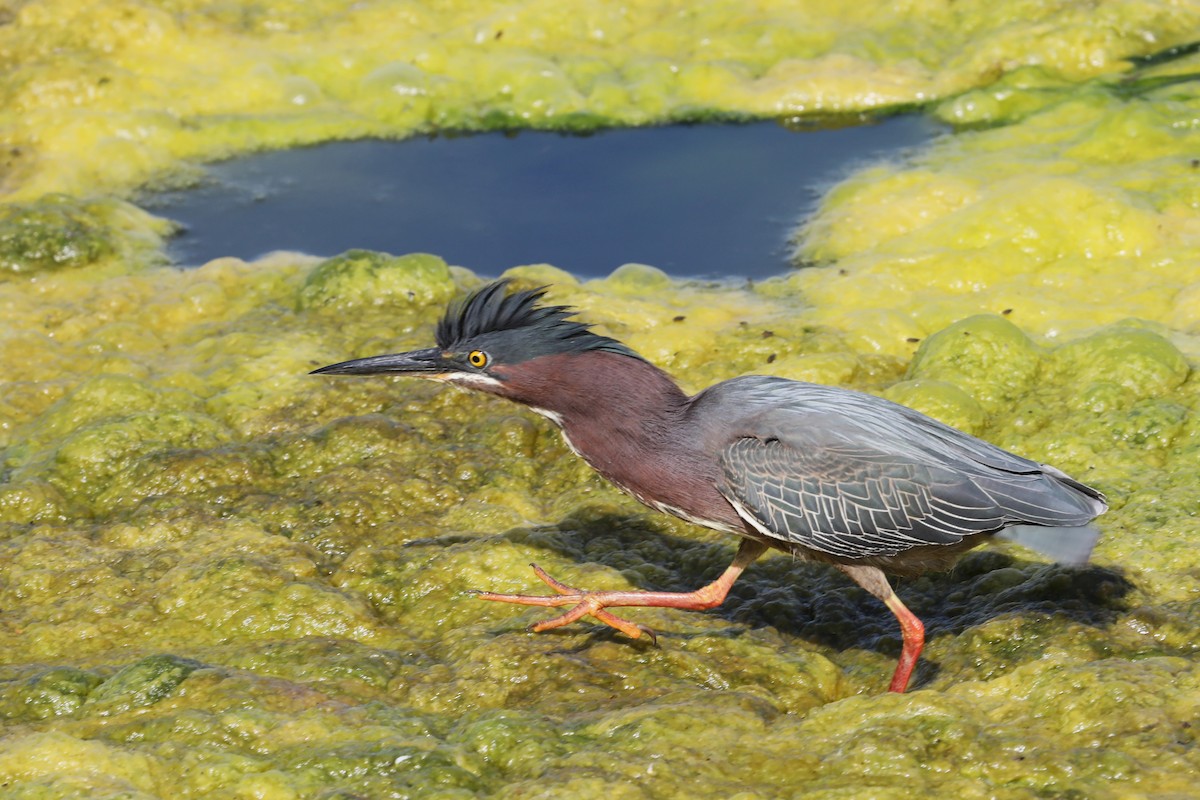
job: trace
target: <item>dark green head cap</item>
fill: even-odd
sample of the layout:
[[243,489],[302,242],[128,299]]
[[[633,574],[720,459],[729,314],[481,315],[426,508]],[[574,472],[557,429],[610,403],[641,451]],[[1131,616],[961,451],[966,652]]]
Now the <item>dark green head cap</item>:
[[592,332],[589,325],[572,319],[575,310],[568,306],[538,305],[548,286],[510,293],[506,291],[509,281],[503,279],[488,284],[462,300],[452,304],[437,325],[436,340],[439,347],[448,351],[463,349],[463,344],[469,342],[484,349],[490,341],[503,341],[506,361],[517,361],[548,354],[601,350],[641,359],[637,353],[619,341]]

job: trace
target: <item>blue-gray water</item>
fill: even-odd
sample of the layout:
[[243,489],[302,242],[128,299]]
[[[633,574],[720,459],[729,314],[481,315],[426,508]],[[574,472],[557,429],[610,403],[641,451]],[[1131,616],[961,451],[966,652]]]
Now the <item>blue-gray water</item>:
[[548,262],[582,277],[598,277],[629,261],[653,265],[679,277],[763,277],[787,270],[787,233],[812,210],[820,191],[855,167],[875,159],[898,156],[936,135],[936,124],[916,115],[863,126],[797,131],[773,124],[675,126],[605,131],[585,137],[536,132],[336,143],[251,156],[210,166],[210,179],[198,188],[147,198],[150,208],[185,225],[168,249],[175,262],[192,266],[223,255],[249,259],[279,248],[329,256],[356,247],[397,253],[427,251],[483,274],[497,274],[514,265]]

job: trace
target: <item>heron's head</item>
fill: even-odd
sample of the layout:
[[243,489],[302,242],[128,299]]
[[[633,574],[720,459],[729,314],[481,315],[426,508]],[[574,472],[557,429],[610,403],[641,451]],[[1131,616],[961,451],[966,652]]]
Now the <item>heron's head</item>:
[[[626,358],[645,363],[637,353],[618,341],[592,332],[589,325],[572,319],[573,310],[565,306],[539,304],[546,288],[508,293],[506,279],[490,283],[459,302],[452,303],[436,327],[436,347],[393,354],[379,355],[342,362],[314,370],[312,374],[383,375],[405,375],[447,382],[500,395],[541,409],[554,410],[554,396],[573,388],[563,382],[582,383],[585,374],[590,384],[596,370],[621,371],[620,365]],[[618,359],[588,357],[594,353],[623,357]]]

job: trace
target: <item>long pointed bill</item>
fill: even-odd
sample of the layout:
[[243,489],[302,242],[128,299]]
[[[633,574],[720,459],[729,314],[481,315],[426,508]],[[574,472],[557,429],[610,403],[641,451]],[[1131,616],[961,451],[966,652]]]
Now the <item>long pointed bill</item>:
[[439,347],[402,353],[382,355],[352,360],[326,366],[314,370],[309,374],[383,375],[398,374],[431,378],[454,371],[454,367],[446,361],[443,351]]

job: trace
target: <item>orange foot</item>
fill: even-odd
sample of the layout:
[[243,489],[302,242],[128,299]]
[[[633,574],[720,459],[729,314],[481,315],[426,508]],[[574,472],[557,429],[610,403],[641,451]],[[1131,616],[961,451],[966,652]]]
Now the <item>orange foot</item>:
[[742,542],[732,563],[717,580],[693,592],[584,591],[557,581],[535,564],[531,565],[537,577],[557,592],[557,596],[535,596],[477,592],[478,596],[485,600],[546,607],[574,606],[563,614],[534,624],[530,629],[537,632],[564,626],[589,615],[633,638],[639,638],[643,633],[656,640],[655,634],[647,627],[622,619],[604,609],[611,607],[665,607],[692,610],[707,610],[720,605],[725,599],[730,588],[744,569],[766,550],[766,545],[747,539]]
[[646,633],[655,642],[657,637],[650,628],[623,619],[605,610],[605,606],[655,605],[641,602],[644,596],[656,593],[608,591],[586,591],[569,586],[553,578],[536,564],[530,564],[537,577],[557,592],[559,596],[540,596],[505,594],[481,591],[476,593],[481,599],[509,603],[550,607],[574,605],[570,610],[556,617],[533,624],[529,629],[537,633],[569,624],[589,615],[635,639]]

